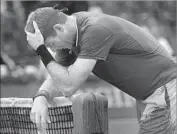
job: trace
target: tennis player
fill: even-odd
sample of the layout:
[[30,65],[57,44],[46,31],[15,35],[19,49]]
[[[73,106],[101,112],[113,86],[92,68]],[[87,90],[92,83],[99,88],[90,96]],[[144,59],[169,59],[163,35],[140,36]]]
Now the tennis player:
[[[46,128],[46,123],[49,122],[47,103],[52,97],[56,96],[59,91],[63,92],[64,96],[69,97],[73,95],[86,80],[91,72],[100,78],[118,88],[133,97],[137,100],[138,117],[140,126],[139,134],[175,134],[176,122],[176,64],[170,55],[157,41],[153,36],[143,30],[138,26],[128,21],[121,18],[99,13],[81,12],[75,13],[69,16],[55,8],[49,7],[40,8],[32,12],[29,16],[26,24],[25,31],[27,35],[27,40],[30,46],[37,52],[44,64],[50,76],[42,85],[34,99],[34,103],[31,112],[31,120],[36,123],[39,130],[41,131]],[[57,54],[53,59],[47,48],[49,48]],[[64,62],[68,64],[63,64]]]

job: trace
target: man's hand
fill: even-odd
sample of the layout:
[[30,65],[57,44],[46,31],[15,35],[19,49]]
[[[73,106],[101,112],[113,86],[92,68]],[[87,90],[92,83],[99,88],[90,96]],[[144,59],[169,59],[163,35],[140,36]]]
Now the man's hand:
[[40,133],[42,134],[46,133],[47,123],[51,123],[50,122],[48,111],[48,104],[47,99],[43,96],[39,96],[35,98],[33,104],[31,111],[30,117],[34,124],[35,123],[36,123],[37,128]]
[[27,40],[30,46],[35,50],[37,50],[37,49],[40,45],[44,44],[44,40],[43,36],[40,31],[36,22],[34,20],[33,22],[33,26],[35,30],[35,33],[34,34],[27,31],[26,30],[25,28],[25,32],[27,35]]

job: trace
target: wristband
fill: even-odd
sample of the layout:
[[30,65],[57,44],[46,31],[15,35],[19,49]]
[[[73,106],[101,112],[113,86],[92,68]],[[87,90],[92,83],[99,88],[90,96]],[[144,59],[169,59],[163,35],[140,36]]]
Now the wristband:
[[45,45],[42,45],[38,47],[36,51],[36,52],[40,57],[44,65],[46,66],[50,63],[48,62],[54,61],[55,61],[55,60],[47,49]]
[[38,97],[39,96],[44,96],[47,100],[48,102],[50,99],[50,97],[48,92],[44,90],[39,90],[35,96],[33,98],[33,102],[34,100],[34,99]]

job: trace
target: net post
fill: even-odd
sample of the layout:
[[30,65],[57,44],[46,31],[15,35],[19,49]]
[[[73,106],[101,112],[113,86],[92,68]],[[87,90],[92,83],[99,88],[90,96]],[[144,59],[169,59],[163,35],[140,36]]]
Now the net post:
[[83,93],[78,95],[77,96],[73,101],[73,113],[74,129],[73,134],[108,134],[108,101],[106,97],[100,94],[92,93]]

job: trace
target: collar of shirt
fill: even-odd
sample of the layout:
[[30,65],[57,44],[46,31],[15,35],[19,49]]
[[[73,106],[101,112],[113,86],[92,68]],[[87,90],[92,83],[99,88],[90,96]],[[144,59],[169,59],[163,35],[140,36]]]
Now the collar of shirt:
[[78,32],[77,19],[75,15],[74,16],[75,21],[76,33],[76,38],[75,47],[79,46],[78,45]]
[[75,20],[74,23],[75,21],[76,33],[76,37],[75,46],[72,47],[72,51],[77,57],[78,55],[80,50],[78,45],[79,35],[78,27],[77,23],[77,19],[75,15],[73,15]]

